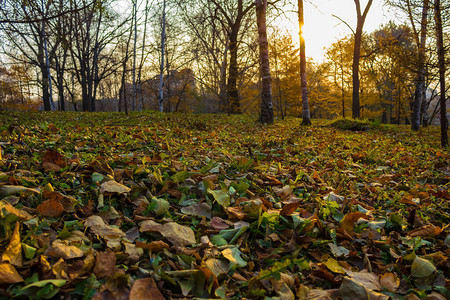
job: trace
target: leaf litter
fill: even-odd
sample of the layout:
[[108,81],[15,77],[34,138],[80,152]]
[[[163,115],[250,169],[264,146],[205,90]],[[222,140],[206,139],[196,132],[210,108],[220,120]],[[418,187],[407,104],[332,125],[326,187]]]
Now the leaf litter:
[[431,127],[414,134],[406,127],[365,125],[363,131],[342,130],[337,126],[301,127],[297,119],[289,119],[264,127],[248,116],[231,116],[146,113],[129,115],[104,113],[87,114],[50,112],[1,114],[0,211],[0,298],[37,298],[70,297],[76,299],[146,298],[165,299],[203,298],[258,299],[382,299],[449,298],[449,265],[450,229],[448,153],[438,148],[438,129]]

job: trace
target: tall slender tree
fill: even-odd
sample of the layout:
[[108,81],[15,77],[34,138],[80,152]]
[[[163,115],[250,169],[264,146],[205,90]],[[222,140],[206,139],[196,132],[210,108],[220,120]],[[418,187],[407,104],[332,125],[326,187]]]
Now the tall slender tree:
[[267,0],[256,0],[256,12],[259,41],[260,55],[260,68],[262,87],[261,86],[260,118],[260,122],[265,124],[269,124],[273,123],[273,116],[272,93],[272,82],[270,70],[269,57],[266,22]]
[[353,76],[352,108],[352,118],[360,118],[360,97],[359,92],[360,86],[359,71],[359,67],[361,55],[361,45],[363,29],[364,24],[368,13],[373,2],[373,0],[369,0],[363,12],[361,9],[361,5],[360,0],[354,0],[356,6],[357,16],[357,25],[355,35],[354,45],[353,64],[352,68]]
[[438,58],[439,73],[440,91],[440,110],[441,144],[442,148],[447,148],[449,144],[448,139],[448,128],[447,111],[446,104],[445,75],[446,72],[445,67],[445,54],[443,36],[443,30],[441,10],[441,0],[434,0],[434,15],[436,26],[436,35]]
[[303,0],[298,0],[298,10],[299,26],[300,48],[300,74],[302,95],[302,125],[307,125],[307,126],[311,125],[310,112],[308,98],[307,80],[306,71],[306,61],[305,40],[303,34],[304,19],[304,15]]
[[[426,86],[425,81],[425,56],[427,32],[427,27],[429,4],[429,0],[423,0],[423,4],[421,22],[420,37],[419,41],[419,34],[415,33],[416,41],[418,48],[418,71],[415,90],[411,123],[412,130],[416,131],[420,129],[420,125],[421,107],[425,100],[425,90]],[[407,0],[407,4],[409,17],[414,31],[415,31],[414,21],[412,12],[410,0]]]
[[166,24],[166,0],[164,0],[163,5],[162,25],[161,40],[161,57],[159,85],[159,94],[158,98],[159,106],[159,111],[162,112],[164,108],[163,103],[164,99],[163,95],[164,79],[164,62],[165,46],[166,32],[165,34]]

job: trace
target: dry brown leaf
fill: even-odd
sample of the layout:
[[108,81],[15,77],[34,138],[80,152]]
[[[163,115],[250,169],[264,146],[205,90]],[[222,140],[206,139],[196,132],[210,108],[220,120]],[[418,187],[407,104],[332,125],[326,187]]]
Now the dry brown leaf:
[[365,213],[359,212],[353,212],[345,215],[341,222],[341,226],[347,233],[352,234],[353,232],[354,226],[357,221],[361,218],[368,219],[367,215]]
[[280,212],[281,217],[282,216],[286,216],[290,215],[297,210],[301,203],[300,201],[295,201],[297,202],[292,202],[285,205],[283,207]]
[[162,225],[158,223],[151,220],[148,220],[141,223],[140,228],[140,232],[159,232],[163,236],[170,242],[175,246],[186,246],[191,245],[196,243],[195,235],[192,229],[189,227],[177,224],[178,223],[172,222],[166,223]]
[[115,268],[116,262],[116,255],[113,251],[109,250],[107,250],[103,252],[98,252],[96,256],[95,264],[93,272],[97,277],[101,278],[114,275],[116,267]]
[[440,227],[436,226],[429,224],[431,225],[426,225],[414,230],[411,231],[407,234],[411,237],[432,237],[438,235],[442,232],[442,229]]
[[138,241],[136,241],[136,247],[149,250],[153,252],[160,252],[164,250],[165,249],[169,249],[170,247],[168,244],[162,241],[153,241],[149,243],[145,243]]
[[45,217],[57,218],[61,216],[64,212],[64,208],[62,204],[56,199],[49,199],[51,200],[46,200],[39,204],[36,209],[37,209],[38,214]]
[[381,286],[391,292],[395,292],[395,290],[399,287],[400,283],[400,280],[395,274],[391,273],[386,273],[380,277],[380,282]]
[[101,193],[111,193],[124,194],[130,192],[131,190],[130,188],[113,180],[109,181],[107,181],[102,184],[101,183],[100,189]]
[[85,225],[90,228],[93,233],[102,237],[114,238],[115,237],[123,237],[127,235],[121,230],[117,228],[112,227],[106,224],[100,216],[93,215],[86,219]]
[[165,298],[161,293],[155,282],[152,278],[145,278],[143,279],[139,279],[135,281],[131,289],[129,296],[129,300],[154,299],[152,300],[164,300]]
[[63,242],[61,240],[57,239],[52,244],[46,251],[46,254],[51,257],[68,259],[79,258],[84,256],[84,252],[79,248],[75,246],[67,245]]

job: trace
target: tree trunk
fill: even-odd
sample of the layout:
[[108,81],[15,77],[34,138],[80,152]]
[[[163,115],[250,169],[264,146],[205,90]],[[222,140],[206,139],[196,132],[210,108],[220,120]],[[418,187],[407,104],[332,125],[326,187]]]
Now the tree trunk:
[[445,57],[443,35],[443,31],[440,0],[434,0],[434,12],[436,27],[437,41],[438,63],[439,68],[440,94],[440,111],[441,115],[440,119],[441,135],[441,145],[443,148],[447,148],[449,144],[448,139],[448,126],[447,113],[446,102],[445,79]]
[[164,64],[165,44],[165,30],[166,4],[166,0],[164,0],[163,5],[163,18],[162,22],[163,22],[162,26],[161,41],[161,63],[160,68],[159,89],[159,94],[158,98],[159,106],[159,112],[163,112],[164,108],[163,103],[164,98],[163,97],[164,74]]
[[359,68],[361,47],[361,43],[364,23],[368,12],[372,4],[373,0],[369,0],[365,8],[363,13],[361,13],[361,8],[359,0],[354,0],[356,5],[357,15],[357,26],[355,34],[354,49],[353,61],[352,70],[353,89],[352,98],[352,118],[360,118],[360,102],[359,91],[360,85],[359,72]]
[[302,117],[303,119],[302,124],[307,126],[311,125],[310,113],[308,99],[307,81],[306,72],[306,60],[305,45],[305,41],[303,36],[304,16],[303,4],[303,0],[298,0],[298,11],[299,25],[300,47],[300,76],[301,80],[302,100]]
[[272,89],[271,84],[271,77],[269,59],[269,54],[267,37],[266,20],[267,0],[256,0],[256,10],[258,33],[259,38],[260,58],[260,69],[262,81],[261,99],[260,108],[261,109],[260,122],[265,124],[269,124],[273,123]]
[[421,22],[421,32],[419,49],[418,62],[418,73],[417,77],[415,93],[414,97],[413,108],[411,123],[411,128],[416,131],[420,130],[420,124],[421,106],[426,100],[424,96],[425,94],[425,51],[427,31],[427,21],[429,5],[429,0],[423,0],[423,6]]
[[237,63],[237,55],[238,43],[237,39],[238,34],[237,30],[241,26],[234,24],[230,37],[229,51],[230,57],[228,79],[227,89],[228,103],[229,106],[228,111],[229,114],[241,114],[239,95],[237,85],[238,70]]

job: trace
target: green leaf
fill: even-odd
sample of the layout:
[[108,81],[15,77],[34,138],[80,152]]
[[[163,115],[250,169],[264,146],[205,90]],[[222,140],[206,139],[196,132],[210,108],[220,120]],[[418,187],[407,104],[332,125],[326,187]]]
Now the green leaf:
[[247,264],[247,262],[241,257],[242,253],[235,247],[231,248],[228,248],[224,250],[221,252],[224,257],[228,259],[231,263],[236,264],[240,267],[245,267]]
[[172,181],[176,183],[180,183],[185,181],[188,177],[189,179],[190,173],[188,171],[184,170],[178,172],[172,176],[171,177]]
[[229,207],[231,202],[230,196],[228,195],[226,191],[220,190],[215,191],[208,188],[207,191],[207,192],[211,194],[218,203],[225,208]]
[[93,182],[95,183],[99,183],[104,179],[104,175],[103,175],[99,173],[95,172],[91,175],[93,176],[91,177]]
[[37,249],[24,243],[21,243],[23,252],[24,252],[25,258],[30,259],[30,260],[34,258],[35,254]]
[[154,198],[151,199],[150,205],[152,205],[153,210],[156,215],[163,215],[168,212],[169,212],[170,207],[170,203],[167,200],[154,197]]
[[427,277],[434,273],[436,271],[436,267],[429,261],[425,259],[416,256],[412,264],[411,269],[411,276],[414,277],[422,278],[423,277]]
[[218,246],[224,246],[228,244],[227,240],[222,236],[220,235],[215,235],[210,238],[212,244]]

